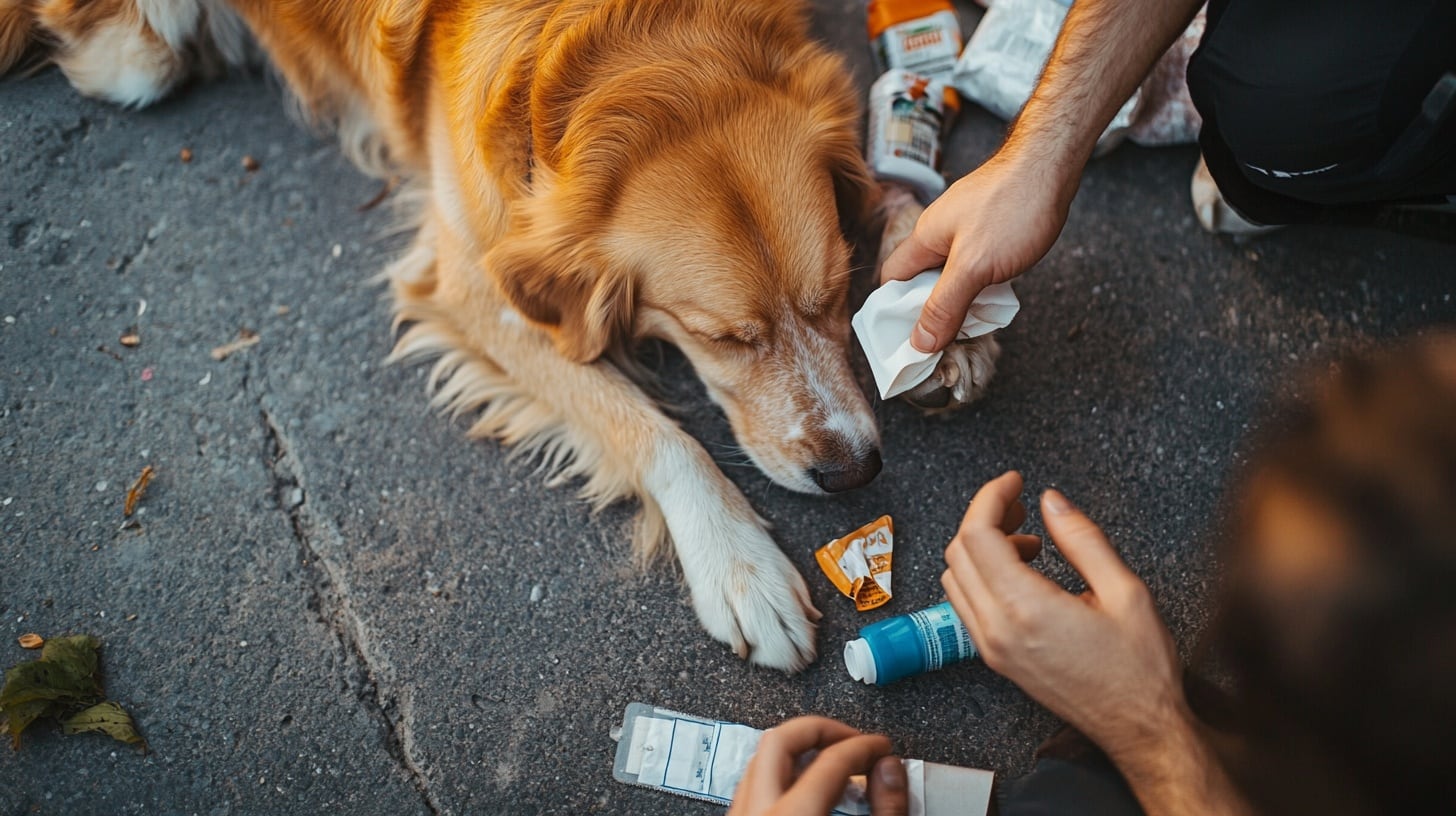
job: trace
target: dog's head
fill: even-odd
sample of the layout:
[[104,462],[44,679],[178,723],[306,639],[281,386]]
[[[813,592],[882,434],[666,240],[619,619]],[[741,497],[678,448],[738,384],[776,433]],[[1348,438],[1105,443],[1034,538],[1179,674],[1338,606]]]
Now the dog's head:
[[650,336],[673,342],[688,356],[712,397],[725,411],[742,448],[765,473],[785,487],[805,492],[835,492],[865,485],[880,469],[878,433],[871,411],[848,366],[850,254],[843,227],[860,224],[872,202],[873,188],[859,149],[857,93],[838,59],[814,49],[777,83],[744,81],[701,88],[703,73],[685,65],[651,66],[652,76],[622,78],[619,94],[597,94],[554,134],[551,120],[536,124],[538,170],[532,199],[518,212],[512,236],[490,253],[485,265],[517,309],[551,330],[560,351],[580,363],[594,360],[615,345]]

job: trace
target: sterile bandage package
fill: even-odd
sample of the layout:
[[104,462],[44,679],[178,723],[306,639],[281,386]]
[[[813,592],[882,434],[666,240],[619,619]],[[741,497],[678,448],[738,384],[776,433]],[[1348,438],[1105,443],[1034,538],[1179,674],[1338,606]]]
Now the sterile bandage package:
[[[917,350],[910,344],[910,336],[929,296],[940,276],[940,269],[922,273],[909,281],[890,281],[874,290],[852,319],[852,326],[865,352],[881,397],[889,399],[913,388],[932,374],[943,352],[924,353]],[[957,339],[970,339],[991,333],[1008,325],[1018,312],[1020,304],[1010,283],[988,285],[972,302],[965,321],[958,332]]]
[[[618,781],[723,805],[730,805],[734,791],[756,749],[763,732],[742,724],[700,718],[641,703],[630,703],[619,733],[613,776]],[[908,778],[909,816],[983,816],[988,812],[994,773],[909,759],[903,760]],[[841,800],[831,812],[832,816],[870,816],[864,776],[853,777]]]
[[[1014,119],[1031,96],[1067,15],[1070,0],[996,0],[988,9],[967,43],[953,71],[952,85],[965,97],[1006,121]],[[1132,96],[1119,110],[1098,141],[1096,151],[1100,155],[1118,144],[1132,122],[1139,103],[1139,93],[1135,91]]]

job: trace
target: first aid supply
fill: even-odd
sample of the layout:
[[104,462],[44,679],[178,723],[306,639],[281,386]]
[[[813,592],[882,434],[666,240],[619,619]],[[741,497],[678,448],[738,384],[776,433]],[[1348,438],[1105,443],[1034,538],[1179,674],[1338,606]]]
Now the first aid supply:
[[[618,742],[612,776],[618,781],[728,806],[764,732],[743,724],[696,717],[642,703],[628,704],[622,725],[612,735]],[[984,816],[988,810],[994,776],[992,772],[906,759],[903,763],[907,774],[910,816]],[[869,816],[866,781],[863,775],[852,777],[843,796],[831,812],[832,816]]]
[[[967,43],[953,71],[951,83],[965,98],[978,104],[997,116],[1009,121],[1015,118],[1032,94],[1067,15],[1071,0],[996,0],[988,9]],[[1096,152],[1099,156],[1118,144],[1133,120],[1141,96],[1136,91],[1119,110],[1097,143]]]
[[881,71],[904,70],[947,83],[963,45],[959,25],[953,6],[948,0],[870,0],[867,7],[867,30]]
[[[926,353],[917,350],[910,343],[911,333],[941,273],[937,268],[923,273],[907,281],[890,281],[873,291],[852,319],[852,326],[865,352],[881,396],[888,399],[909,390],[931,376],[943,352]],[[957,339],[971,339],[1006,327],[1019,311],[1019,302],[1009,282],[986,287],[973,300],[966,317],[957,334]]]
[[945,190],[946,183],[939,170],[942,157],[941,140],[954,109],[949,103],[948,87],[942,82],[908,71],[892,69],[879,78],[871,87],[868,106],[869,135],[866,144],[866,160],[872,172],[879,181],[904,184],[915,192],[920,201],[928,203]]
[[885,515],[845,536],[831,541],[815,552],[816,560],[825,574],[841,593],[854,600],[857,611],[864,611],[882,606],[891,599],[892,562],[894,538],[893,522],[890,516]]
[[933,607],[871,624],[861,629],[859,638],[846,643],[843,655],[851,678],[871,685],[883,685],[917,674],[937,670],[946,665],[973,657],[977,652],[968,632],[947,601]]

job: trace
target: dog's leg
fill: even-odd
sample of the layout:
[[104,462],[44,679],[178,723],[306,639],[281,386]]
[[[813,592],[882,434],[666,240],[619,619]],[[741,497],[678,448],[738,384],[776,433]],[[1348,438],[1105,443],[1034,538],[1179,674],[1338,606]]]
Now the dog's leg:
[[[610,363],[576,364],[562,357],[545,333],[524,321],[504,300],[446,230],[427,224],[410,253],[391,270],[399,319],[413,324],[401,337],[394,357],[440,356],[431,383],[438,387],[437,401],[455,413],[480,412],[471,435],[495,438],[539,454],[563,476],[585,478],[584,492],[599,504],[633,496],[641,499],[647,530],[666,530],[675,548],[698,615],[708,633],[755,663],[789,671],[802,669],[814,658],[814,620],[818,619],[804,580],[767,533],[766,526],[703,448],[665,415],[642,390]],[[651,532],[638,546],[651,546]]]

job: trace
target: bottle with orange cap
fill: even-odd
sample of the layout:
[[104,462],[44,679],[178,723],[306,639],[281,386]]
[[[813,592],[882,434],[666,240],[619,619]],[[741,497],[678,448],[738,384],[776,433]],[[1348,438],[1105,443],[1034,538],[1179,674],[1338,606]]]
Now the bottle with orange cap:
[[955,12],[948,0],[870,0],[867,7],[867,26],[883,75],[872,85],[869,101],[869,132],[866,147],[868,165],[879,181],[908,187],[923,204],[933,200],[947,187],[940,173],[941,141],[958,110],[958,98],[948,82],[963,44]]
[[949,0],[868,0],[867,21],[868,34],[882,71],[901,69],[947,83],[962,48],[962,40],[957,17]]

